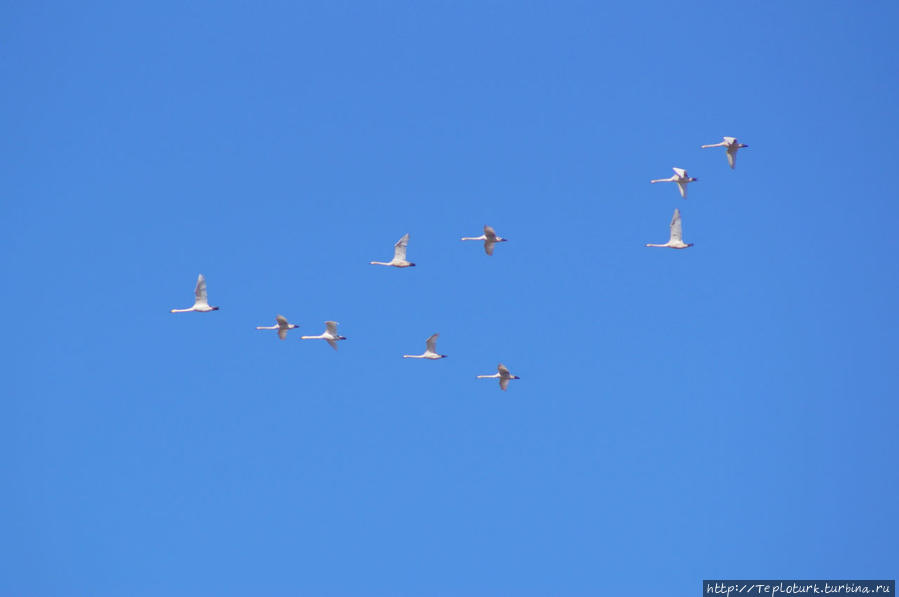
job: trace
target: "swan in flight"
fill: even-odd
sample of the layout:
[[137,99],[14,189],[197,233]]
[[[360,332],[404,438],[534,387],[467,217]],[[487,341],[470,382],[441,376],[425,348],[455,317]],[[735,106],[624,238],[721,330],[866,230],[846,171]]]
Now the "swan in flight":
[[487,254],[492,256],[496,242],[505,242],[509,239],[498,237],[492,227],[485,225],[484,228],[484,234],[478,237],[462,237],[461,241],[484,241],[484,247]]
[[219,310],[219,306],[210,306],[208,303],[206,282],[202,272],[198,277],[195,289],[195,302],[192,307],[184,309],[171,309],[170,312],[175,313],[195,311],[200,312],[207,312]]
[[664,247],[678,249],[684,249],[693,246],[693,243],[684,243],[682,239],[682,227],[679,209],[675,208],[673,216],[670,225],[670,238],[668,242],[664,244],[646,244],[647,247]]
[[403,355],[403,358],[428,359],[435,360],[445,358],[449,355],[441,355],[436,352],[436,343],[439,333],[435,333],[426,340],[426,351],[420,355]]
[[277,325],[271,326],[257,326],[256,330],[277,330],[279,338],[282,340],[286,339],[288,330],[298,328],[298,325],[289,323],[286,318],[279,314],[276,317]]
[[673,170],[676,174],[674,176],[664,179],[657,179],[651,180],[651,183],[666,182],[673,182],[677,183],[682,198],[686,198],[687,190],[687,184],[689,183],[698,181],[698,179],[693,177],[689,177],[686,170],[680,168],[674,167]]
[[506,368],[501,362],[498,366],[498,373],[491,375],[478,375],[477,378],[498,378],[500,387],[504,391],[507,389],[509,381],[515,379],[521,379],[517,376],[512,376],[507,366]]
[[391,266],[400,268],[411,267],[415,266],[416,264],[406,260],[406,254],[409,238],[409,234],[407,233],[396,242],[394,246],[395,253],[393,259],[389,262],[385,262],[371,261],[370,264],[376,265]]
[[731,169],[735,169],[735,163],[738,149],[749,147],[745,144],[739,143],[737,139],[733,137],[723,137],[723,141],[721,143],[706,145],[702,145],[701,148],[726,147],[726,155]]
[[346,338],[338,334],[338,322],[330,321],[326,321],[326,330],[323,334],[316,336],[301,336],[301,339],[325,339],[336,351],[338,348],[337,341],[342,340],[346,340]]

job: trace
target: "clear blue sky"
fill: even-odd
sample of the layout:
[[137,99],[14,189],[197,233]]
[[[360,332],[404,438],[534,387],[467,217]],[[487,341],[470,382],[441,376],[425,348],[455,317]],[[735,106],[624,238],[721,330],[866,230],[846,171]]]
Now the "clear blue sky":
[[[899,132],[899,4],[893,2],[629,3],[409,2],[5,3],[0,24],[0,219],[3,397],[0,415],[0,595],[299,595],[695,595],[703,578],[896,578],[899,289],[895,141]],[[325,344],[256,331],[278,312],[315,335],[333,318],[348,338],[336,353]],[[190,306],[197,273],[205,273],[216,313],[171,315],[169,308]],[[665,242],[674,206],[683,214],[686,251],[643,248],[645,242]],[[510,239],[491,257],[458,237],[479,234],[485,222]],[[413,269],[372,268],[407,231]],[[684,202],[673,186],[648,184],[680,165],[699,178]],[[699,150],[727,134],[749,144],[732,172],[721,150]],[[492,373],[500,360],[522,378],[505,391],[475,375]],[[405,361],[436,331],[445,361]]]

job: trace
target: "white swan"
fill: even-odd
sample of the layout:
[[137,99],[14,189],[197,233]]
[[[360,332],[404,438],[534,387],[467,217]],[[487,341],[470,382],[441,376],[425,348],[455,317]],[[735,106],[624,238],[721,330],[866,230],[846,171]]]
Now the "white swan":
[[521,379],[517,376],[513,376],[508,369],[501,362],[498,366],[498,373],[491,375],[478,375],[477,378],[498,378],[500,387],[504,391],[507,389],[509,381],[515,379]]
[[498,237],[492,227],[485,225],[484,228],[484,234],[478,237],[462,237],[461,241],[484,241],[485,252],[489,255],[493,254],[495,244],[498,242],[505,242],[509,239]]
[[445,358],[449,355],[441,355],[436,352],[436,343],[439,333],[435,333],[426,340],[426,351],[420,355],[403,355],[403,358],[428,359],[435,360]]
[[668,242],[664,244],[646,244],[647,247],[664,247],[678,249],[684,249],[693,246],[693,243],[684,243],[682,239],[682,227],[679,209],[675,208],[673,216],[670,225],[670,237]]
[[257,326],[256,330],[278,330],[278,335],[281,340],[287,339],[286,338],[288,330],[300,327],[296,324],[288,323],[288,320],[279,313],[276,317],[277,325],[271,326]]
[[385,262],[371,261],[370,264],[376,265],[391,266],[400,268],[411,267],[415,266],[416,264],[406,260],[406,252],[409,238],[409,234],[407,233],[394,244],[395,252],[393,259],[389,262]]
[[171,309],[170,312],[175,313],[195,311],[200,312],[207,312],[219,310],[219,306],[210,306],[208,303],[206,283],[205,278],[201,272],[198,277],[197,283],[195,289],[195,303],[191,308],[181,309]]
[[346,338],[338,334],[338,323],[333,321],[326,321],[326,330],[323,334],[316,336],[301,336],[301,339],[323,339],[327,341],[330,346],[336,350],[338,349],[337,341],[342,340],[346,340]]
[[723,137],[723,142],[715,144],[706,145],[702,145],[701,148],[726,147],[726,155],[731,169],[735,169],[735,163],[738,149],[749,147],[745,144],[739,143],[737,139],[733,137],[727,137]]
[[686,184],[697,181],[699,178],[689,177],[685,169],[674,167],[673,170],[676,174],[674,176],[664,179],[657,179],[651,180],[651,183],[666,182],[673,182],[677,183],[680,193],[683,198],[686,198],[687,190]]

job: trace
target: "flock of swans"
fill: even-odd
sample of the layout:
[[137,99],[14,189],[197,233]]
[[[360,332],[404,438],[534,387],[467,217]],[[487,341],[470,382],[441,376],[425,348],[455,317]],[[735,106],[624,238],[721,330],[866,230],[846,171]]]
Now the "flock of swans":
[[[679,209],[675,208],[669,227],[669,241],[663,244],[646,243],[646,247],[661,247],[677,249],[683,249],[692,247],[694,243],[684,243],[682,236],[682,223]],[[725,147],[727,160],[731,169],[735,169],[737,151],[748,146],[739,142],[736,138],[724,136],[722,142],[715,144],[702,145],[701,148]],[[668,178],[651,180],[650,183],[673,182],[677,184],[679,192],[682,198],[687,199],[687,184],[698,181],[698,178],[690,177],[685,169],[674,167],[675,175]]]
[[[193,312],[206,312],[217,311],[219,306],[209,306],[207,287],[205,277],[200,273],[195,288],[195,301],[193,306],[185,309],[170,309],[171,313]],[[370,261],[372,265],[390,266],[400,268],[414,267],[416,264],[406,259],[409,236],[408,232],[395,243],[393,259],[388,262]],[[347,338],[338,334],[338,321],[325,321],[326,329],[322,334],[314,336],[300,336],[301,340],[324,339],[335,351],[339,348],[337,342]],[[484,225],[484,234],[478,237],[462,237],[462,241],[475,240],[484,242],[484,248],[487,255],[493,255],[495,243],[508,241],[496,235],[492,227]],[[425,352],[419,355],[403,355],[403,358],[438,360],[449,356],[437,353],[436,344],[439,334],[435,333],[427,339]],[[296,324],[290,323],[283,315],[277,314],[275,326],[256,326],[256,330],[276,330],[279,338],[285,340],[289,330],[300,327]],[[480,375],[476,378],[497,378],[501,389],[506,390],[510,380],[521,378],[511,375],[507,367],[500,363],[497,368],[498,373],[491,375]]]
[[[209,305],[205,276],[201,273],[198,277],[195,289],[195,301],[193,307],[182,309],[171,309],[171,313],[217,311],[219,307]],[[694,245],[683,241],[681,218],[679,209],[675,208],[670,225],[670,236],[668,242],[661,244],[646,243],[646,247],[660,247],[684,249]],[[390,262],[370,261],[371,265],[389,266],[399,268],[413,267],[417,265],[407,260],[407,249],[410,236],[407,232],[394,245],[394,255]],[[302,340],[318,339],[325,340],[334,350],[338,350],[338,342],[347,338],[339,334],[337,321],[325,321],[326,330],[322,334],[314,336],[300,336]],[[687,198],[687,184],[698,181],[696,177],[690,177],[685,169],[674,167],[675,175],[664,179],[653,179],[650,183],[667,182],[677,183],[681,197]],[[492,256],[497,243],[509,240],[496,235],[492,227],[485,225],[483,235],[476,237],[462,237],[461,241],[483,241],[486,254]],[[704,148],[722,147],[726,148],[726,156],[731,169],[735,168],[737,150],[749,146],[738,142],[735,137],[724,137],[721,143],[700,146]],[[437,353],[436,344],[439,334],[435,333],[427,339],[425,352],[419,355],[402,355],[403,358],[437,360],[449,356]],[[509,382],[520,378],[512,374],[506,366],[500,363],[495,374],[475,376],[479,379],[498,379],[501,390],[507,390]],[[285,317],[279,314],[276,318],[276,326],[257,326],[256,330],[276,330],[279,338],[285,340],[289,331],[300,326],[289,322]]]

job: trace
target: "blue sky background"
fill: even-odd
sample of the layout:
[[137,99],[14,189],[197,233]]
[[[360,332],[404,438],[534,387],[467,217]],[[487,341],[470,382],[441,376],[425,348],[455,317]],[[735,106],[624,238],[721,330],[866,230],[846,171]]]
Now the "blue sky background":
[[[895,578],[899,561],[896,448],[899,339],[895,164],[899,6],[894,2],[647,3],[407,2],[4,3],[0,29],[0,239],[4,318],[0,517],[0,595],[693,595],[704,578]],[[216,313],[171,315],[169,308],[188,307],[198,272],[205,273]],[[643,242],[665,242],[674,206],[682,210],[687,251],[646,249]],[[478,235],[486,222],[511,239],[490,258],[460,236]],[[406,231],[414,269],[372,268]],[[337,319],[347,340],[338,351],[297,336],[321,333],[325,319]],[[648,184],[682,166],[699,179],[684,202],[673,186]],[[749,144],[731,172],[722,150],[699,150],[727,134]],[[302,325],[283,342],[253,327],[272,323],[277,312]],[[445,361],[403,361],[437,331]],[[522,378],[503,393],[486,375],[501,361]]]

